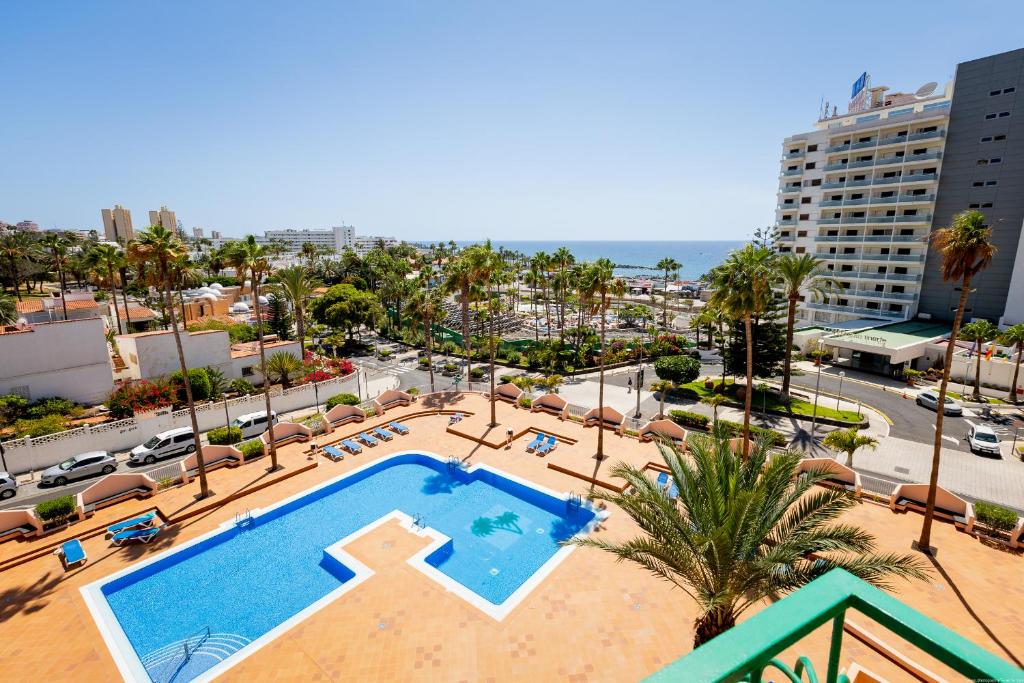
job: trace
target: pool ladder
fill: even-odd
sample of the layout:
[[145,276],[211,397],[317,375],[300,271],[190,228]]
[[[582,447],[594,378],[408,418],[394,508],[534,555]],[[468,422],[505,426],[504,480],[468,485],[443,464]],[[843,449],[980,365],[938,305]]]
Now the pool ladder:
[[463,463],[458,457],[454,456],[450,456],[447,461],[447,466],[449,470],[461,470],[463,467]]
[[238,526],[243,527],[251,525],[253,521],[251,510],[247,508],[244,512],[236,513],[235,518],[235,525]]
[[422,515],[420,513],[416,513],[412,525],[414,528],[425,529],[425,522]]
[[567,511],[571,512],[579,510],[582,506],[582,496],[579,494],[570,494],[570,495],[566,502]]

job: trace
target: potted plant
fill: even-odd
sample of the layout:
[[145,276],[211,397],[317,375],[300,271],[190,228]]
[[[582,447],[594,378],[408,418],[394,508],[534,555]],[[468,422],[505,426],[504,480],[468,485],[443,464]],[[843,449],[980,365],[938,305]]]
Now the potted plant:
[[903,374],[908,386],[915,386],[916,381],[924,375],[924,372],[908,367],[903,370]]

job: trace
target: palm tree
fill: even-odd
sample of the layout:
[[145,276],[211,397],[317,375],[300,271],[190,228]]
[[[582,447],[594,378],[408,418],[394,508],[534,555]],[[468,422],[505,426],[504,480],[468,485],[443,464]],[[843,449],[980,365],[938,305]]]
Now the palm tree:
[[828,476],[814,471],[803,477],[795,476],[802,453],[789,451],[769,457],[769,443],[760,439],[745,460],[733,454],[723,429],[711,436],[695,435],[688,442],[687,457],[673,443],[658,443],[678,493],[675,500],[643,470],[623,462],[615,466],[611,474],[626,481],[625,493],[596,491],[594,497],[611,503],[632,518],[643,532],[639,536],[620,542],[593,535],[569,540],[568,544],[596,548],[637,564],[684,591],[696,602],[701,612],[695,623],[694,648],[731,628],[747,609],[779,594],[794,591],[838,566],[877,586],[888,588],[893,578],[925,578],[921,562],[910,555],[874,553],[874,538],[862,529],[835,521],[857,502],[846,491],[814,486]]
[[668,292],[667,288],[670,276],[677,276],[682,264],[673,258],[669,257],[664,257],[656,264],[656,268],[664,271],[663,309],[663,328],[668,329],[667,316],[668,296]]
[[297,331],[300,342],[300,350],[304,355],[305,327],[305,304],[312,296],[319,283],[314,280],[307,268],[299,265],[295,265],[281,269],[276,272],[277,281],[283,294],[290,302],[294,311]]
[[16,233],[3,236],[0,240],[0,259],[5,265],[12,284],[14,295],[18,301],[22,301],[19,286],[22,265],[33,253],[32,245],[23,233]]
[[179,303],[181,307],[182,315],[182,325],[187,324],[187,318],[185,306],[183,290],[200,286],[203,282],[203,273],[201,269],[197,267],[186,254],[175,262],[173,268],[173,277],[178,291]]
[[470,259],[471,248],[448,262],[445,272],[444,292],[458,296],[461,309],[462,323],[463,345],[467,365],[466,369],[467,385],[471,390],[472,379],[470,374],[471,370],[470,309],[470,299],[476,278],[472,263]]
[[175,342],[191,423],[200,483],[200,498],[206,498],[209,494],[204,458],[189,375],[174,309],[170,286],[173,263],[184,255],[188,250],[174,232],[163,227],[150,226],[128,245],[127,259],[136,263],[147,262],[154,267],[159,276],[161,294],[170,317],[171,327]]
[[[257,243],[254,236],[250,235],[236,243],[230,257],[236,271],[244,283],[244,275],[248,273],[251,280],[251,290],[256,312],[257,325],[256,326],[261,368],[267,368],[267,362],[264,345],[263,322],[263,307],[259,300],[259,292],[262,279],[270,272],[269,253],[266,247]],[[279,468],[275,443],[273,422],[269,419],[272,414],[269,379],[264,379],[264,394],[267,419],[272,471]]]
[[54,232],[46,235],[40,241],[40,245],[47,250],[50,256],[50,262],[56,271],[61,292],[61,300],[63,311],[63,319],[68,320],[65,293],[66,289],[65,274],[65,267],[67,263],[69,242],[63,234]]
[[17,313],[16,306],[13,299],[5,294],[0,294],[0,325],[10,325],[15,323],[17,319]]
[[620,278],[616,278],[614,274],[614,264],[609,259],[601,258],[594,262],[588,270],[583,287],[587,300],[597,296],[593,310],[600,314],[600,335],[601,351],[599,361],[599,414],[602,424],[598,431],[596,458],[599,460],[603,459],[604,431],[603,423],[605,359],[607,354],[606,337],[606,314],[612,296],[622,296],[625,289],[625,284]]
[[981,401],[980,382],[980,372],[983,349],[985,343],[996,339],[999,334],[999,330],[997,326],[986,320],[975,320],[963,326],[960,332],[960,338],[969,341],[975,341],[976,363],[973,397],[975,401]]
[[552,254],[550,259],[551,263],[558,271],[555,282],[558,299],[558,321],[560,329],[560,341],[564,341],[565,315],[565,309],[568,292],[570,288],[569,268],[575,263],[575,258],[568,248],[561,246]]
[[283,389],[288,389],[291,385],[291,378],[300,372],[303,368],[302,362],[295,356],[285,351],[273,353],[268,360],[263,373],[269,385],[274,377],[282,385]]
[[438,288],[429,288],[430,277],[424,273],[421,277],[421,288],[416,291],[409,303],[410,314],[413,319],[423,325],[424,339],[427,358],[431,393],[435,392],[434,367],[432,359],[433,343],[432,329],[434,322],[442,312],[443,296]]
[[[968,210],[955,215],[951,226],[933,231],[929,237],[934,247],[942,257],[941,272],[944,281],[959,281],[960,296],[946,349],[937,405],[944,407],[954,352],[973,277],[990,263],[997,249],[991,242],[992,230],[985,223],[985,217],[981,212]],[[933,521],[942,445],[944,410],[939,408],[936,412],[936,420],[932,464],[927,502],[918,549],[926,554],[930,554],[930,534]]]
[[527,281],[531,289],[531,299],[534,316],[534,320],[535,342],[539,341],[539,314],[536,296],[537,290],[545,276],[543,270],[541,261],[535,257],[530,260],[529,269],[527,275]]
[[744,393],[743,449],[745,455],[750,449],[750,432],[749,428],[753,387],[753,339],[752,318],[766,312],[772,296],[771,289],[775,279],[774,268],[775,253],[768,248],[748,244],[743,248],[733,251],[722,264],[712,271],[712,282],[715,290],[710,303],[718,308],[732,320],[742,320],[744,325],[746,348],[746,389]]
[[713,422],[717,423],[718,420],[717,413],[719,406],[728,403],[729,399],[721,394],[713,393],[701,399],[701,403],[713,407]]
[[829,432],[823,440],[823,444],[831,450],[848,454],[846,466],[853,468],[854,452],[863,447],[875,450],[878,444],[878,440],[870,436],[860,434],[856,428],[840,429]]
[[1014,372],[1008,399],[1016,404],[1018,402],[1017,393],[1018,380],[1022,357],[1024,357],[1024,323],[1019,323],[1005,329],[999,337],[1001,343],[1012,348],[1016,348],[1017,359],[1015,365]]
[[119,309],[117,304],[116,291],[118,280],[118,272],[125,262],[124,257],[119,247],[112,244],[97,244],[88,252],[87,261],[90,268],[103,277],[110,289],[111,299],[114,310],[118,334],[123,333]]
[[839,286],[837,281],[828,275],[822,265],[822,261],[809,254],[783,254],[778,258],[776,266],[788,300],[788,306],[786,336],[786,352],[784,362],[784,376],[781,391],[781,396],[789,396],[791,376],[791,361],[796,312],[796,308],[802,291],[807,291],[814,297],[822,297],[831,290]]
[[549,275],[552,263],[551,257],[541,250],[534,255],[533,260],[536,265],[543,294],[548,341],[551,341],[551,323],[550,304],[548,297]]
[[205,370],[210,383],[210,397],[213,401],[218,399],[229,389],[229,382],[221,369],[216,366],[207,366]]
[[500,286],[504,278],[505,263],[497,252],[493,251],[490,241],[486,240],[485,244],[472,250],[473,267],[487,301],[490,399],[490,427],[497,426],[496,415],[495,372],[495,357],[496,347],[494,331],[494,321],[497,316],[498,309],[495,305],[496,298],[495,293],[491,291],[493,286]]
[[[666,393],[674,386],[672,382],[668,380],[659,380],[651,384],[651,391],[659,393],[659,402],[660,400],[658,419],[663,419],[665,416],[664,405]],[[639,392],[639,387],[636,388]]]

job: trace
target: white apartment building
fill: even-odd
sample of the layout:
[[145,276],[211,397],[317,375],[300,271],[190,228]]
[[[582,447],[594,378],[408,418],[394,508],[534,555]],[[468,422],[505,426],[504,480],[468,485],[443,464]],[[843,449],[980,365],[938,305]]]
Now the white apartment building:
[[951,82],[939,93],[934,95],[935,83],[924,86],[914,95],[870,87],[865,74],[855,85],[848,114],[825,113],[812,130],[784,139],[776,217],[780,253],[814,253],[840,284],[843,290],[821,301],[809,297],[798,307],[798,324],[829,325],[853,320],[902,321],[916,316],[932,217],[942,162],[953,87]]
[[360,256],[364,256],[370,251],[379,245],[389,246],[398,245],[398,240],[392,237],[376,236],[357,236],[354,241],[353,250]]
[[286,229],[265,231],[263,237],[257,237],[257,241],[262,244],[273,242],[284,244],[289,251],[297,252],[301,250],[303,244],[310,243],[320,248],[340,254],[347,248],[354,248],[355,240],[354,227],[344,225],[335,226],[330,229]]

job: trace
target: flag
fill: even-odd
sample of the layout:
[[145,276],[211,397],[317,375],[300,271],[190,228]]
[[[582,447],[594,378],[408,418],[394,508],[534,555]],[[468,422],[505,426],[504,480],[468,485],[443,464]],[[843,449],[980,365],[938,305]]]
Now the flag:
[[996,344],[991,344],[989,348],[985,354],[985,359],[986,361],[990,361],[993,355],[995,348]]

